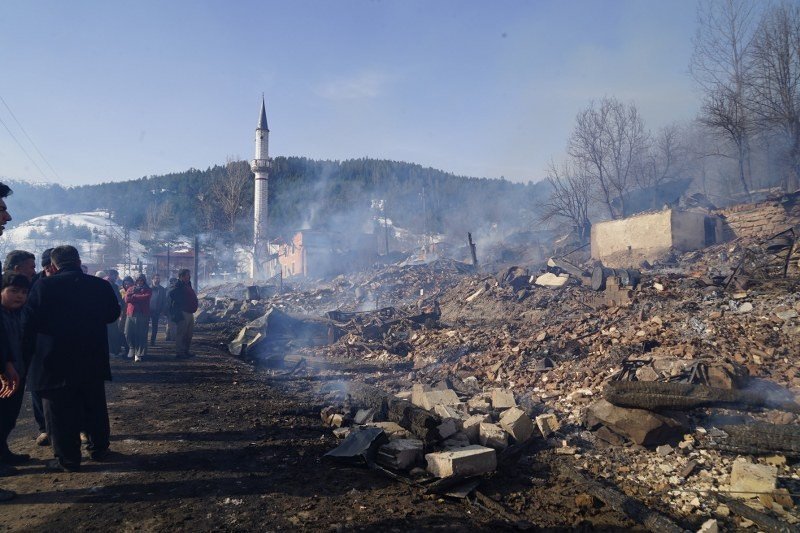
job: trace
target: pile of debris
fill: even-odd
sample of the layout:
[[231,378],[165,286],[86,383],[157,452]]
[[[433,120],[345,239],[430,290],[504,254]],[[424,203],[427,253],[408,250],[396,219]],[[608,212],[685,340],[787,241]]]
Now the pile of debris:
[[[283,374],[285,378],[352,379],[341,388],[319,388],[328,405],[321,416],[344,441],[330,456],[365,463],[403,481],[418,484],[439,494],[479,494],[478,486],[497,469],[523,456],[546,465],[559,480],[581,483],[592,497],[628,514],[652,529],[679,530],[674,521],[695,526],[717,520],[722,528],[745,527],[752,522],[767,531],[800,522],[792,495],[800,492],[800,434],[797,430],[800,377],[796,355],[800,350],[800,280],[793,268],[798,247],[780,235],[767,239],[742,239],[691,252],[670,254],[639,269],[610,269],[601,264],[552,258],[540,270],[515,266],[489,276],[461,263],[442,261],[423,265],[387,267],[377,272],[342,276],[325,285],[296,290],[256,301],[208,300],[209,312],[227,323],[263,312],[230,346],[231,353],[290,354],[308,362]],[[343,365],[366,361],[370,363],[343,375]]]

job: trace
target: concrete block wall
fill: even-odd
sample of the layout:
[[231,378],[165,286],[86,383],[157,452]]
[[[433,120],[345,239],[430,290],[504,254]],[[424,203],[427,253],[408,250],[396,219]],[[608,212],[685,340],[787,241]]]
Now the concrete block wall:
[[800,222],[795,216],[791,216],[779,202],[763,202],[755,204],[742,204],[719,210],[715,212],[725,217],[726,238],[766,238],[785,230]]
[[642,260],[653,260],[669,250],[672,246],[672,210],[665,210],[659,212],[642,214],[624,219],[600,222],[592,225],[591,232],[591,252],[592,258],[599,259],[608,266],[621,267],[638,265]]
[[591,231],[591,248],[592,258],[601,260],[606,266],[619,268],[636,267],[644,260],[654,262],[672,249],[684,252],[702,248],[722,239],[721,224],[712,219],[711,235],[707,236],[706,226],[709,216],[703,212],[668,210],[646,213],[624,219],[607,221],[594,224]]

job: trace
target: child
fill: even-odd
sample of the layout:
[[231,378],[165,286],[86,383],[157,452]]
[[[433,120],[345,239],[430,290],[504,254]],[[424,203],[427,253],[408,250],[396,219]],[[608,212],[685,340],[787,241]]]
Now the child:
[[26,454],[16,454],[10,451],[7,444],[7,440],[10,433],[15,426],[21,407],[24,394],[25,373],[26,367],[23,352],[22,309],[25,304],[30,286],[30,282],[26,276],[9,270],[2,277],[2,290],[0,290],[0,311],[8,339],[9,356],[6,370],[6,374],[17,374],[20,378],[20,385],[11,397],[0,398],[0,462],[3,466],[0,470],[0,475],[11,466],[29,462],[30,456]]

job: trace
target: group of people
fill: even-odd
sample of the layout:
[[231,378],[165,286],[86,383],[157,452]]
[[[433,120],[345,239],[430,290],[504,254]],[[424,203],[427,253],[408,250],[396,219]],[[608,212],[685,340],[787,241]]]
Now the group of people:
[[[11,452],[6,441],[19,416],[26,386],[30,389],[34,415],[40,431],[36,444],[51,445],[55,458],[46,465],[56,471],[76,471],[80,469],[82,439],[92,460],[103,461],[109,454],[110,427],[105,394],[105,382],[111,379],[110,354],[123,355],[140,362],[147,356],[148,338],[151,346],[155,344],[160,316],[167,315],[167,339],[174,339],[177,359],[191,357],[190,347],[198,301],[191,284],[191,272],[187,269],[180,270],[168,289],[161,286],[158,274],[153,275],[151,286],[143,273],[134,278],[126,277],[119,286],[119,274],[116,270],[101,271],[92,276],[88,274],[76,247],[65,245],[45,250],[41,256],[42,271],[36,273],[36,257],[29,251],[15,250],[8,254],[0,274],[0,477],[15,473],[14,466],[30,462],[30,455]],[[5,202],[12,189],[0,182],[0,235],[11,218]],[[0,501],[13,498],[13,492],[0,489]]]
[[166,314],[167,322],[165,338],[176,342],[176,357],[181,358],[193,357],[189,349],[193,332],[194,314],[198,306],[197,296],[191,285],[191,272],[187,269],[183,269],[178,272],[177,278],[170,279],[168,290],[161,285],[160,274],[154,274],[149,285],[145,274],[139,274],[135,279],[129,275],[123,278],[119,287],[119,272],[113,269],[108,271],[98,271],[95,275],[109,281],[118,293],[118,302],[121,308],[121,314],[118,321],[108,326],[109,353],[122,357],[132,358],[136,362],[143,361],[147,354],[149,331],[149,346],[155,346],[161,316]]

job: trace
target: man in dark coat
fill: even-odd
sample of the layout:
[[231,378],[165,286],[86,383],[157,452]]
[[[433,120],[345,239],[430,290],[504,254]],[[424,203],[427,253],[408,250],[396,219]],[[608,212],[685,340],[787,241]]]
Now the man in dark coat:
[[29,386],[42,397],[47,428],[56,459],[49,464],[51,468],[72,471],[78,470],[81,462],[80,431],[85,430],[89,440],[87,448],[93,459],[100,460],[108,453],[110,429],[107,410],[104,381],[111,379],[106,325],[115,321],[121,312],[118,300],[110,284],[106,280],[83,274],[78,250],[71,246],[59,246],[51,252],[51,261],[57,270],[55,274],[39,281],[31,290],[26,307],[25,336],[35,342],[29,373]]
[[[0,323],[0,398],[10,398],[17,390],[19,386],[19,377],[14,368],[10,360],[8,355],[11,351],[9,340],[4,324]],[[3,233],[6,223],[12,220],[4,199],[13,191],[6,185],[0,182],[0,236]],[[15,497],[15,492],[0,488],[0,501],[7,501]],[[2,270],[0,267],[0,276],[2,276]]]
[[[32,408],[35,421],[39,430],[39,434],[36,438],[37,445],[42,446],[49,446],[50,442],[49,437],[46,431],[46,426],[41,398],[36,391],[30,390]],[[32,286],[40,279],[53,275],[56,271],[52,264],[50,257],[53,248],[48,248],[43,251],[41,255],[41,264],[42,270],[34,275],[30,285]]]
[[167,292],[169,303],[170,319],[176,323],[176,358],[189,358],[194,356],[190,351],[190,346],[193,334],[194,314],[198,308],[198,300],[195,292],[191,284],[191,274],[189,269],[181,269],[178,274],[178,281]]
[[166,288],[160,285],[160,276],[157,272],[151,279],[151,288],[152,294],[150,302],[150,312],[151,328],[150,345],[155,347],[155,344],[160,317],[167,308],[167,303]]

